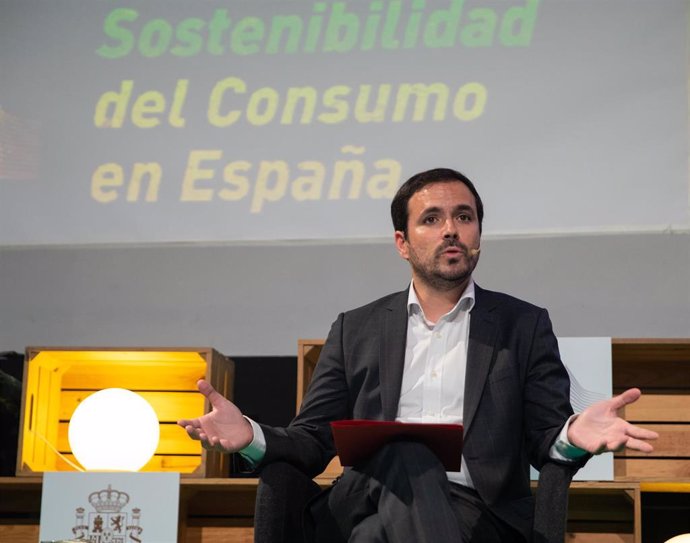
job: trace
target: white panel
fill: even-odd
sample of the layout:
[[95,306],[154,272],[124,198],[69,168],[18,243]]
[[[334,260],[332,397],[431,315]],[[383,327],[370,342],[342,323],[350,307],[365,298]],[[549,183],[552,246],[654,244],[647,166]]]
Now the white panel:
[[[571,402],[576,413],[582,412],[585,408],[594,403],[611,397],[612,391],[612,369],[611,338],[558,338],[558,342],[562,360],[571,378]],[[613,456],[611,452],[592,457],[583,468],[579,470],[573,480],[613,480],[614,475]],[[532,467],[531,471],[533,480],[538,478],[538,473]]]
[[[382,238],[390,236],[389,200],[399,183],[417,171],[439,166],[458,168],[475,180],[487,206],[486,234],[636,231],[663,231],[688,228],[686,2],[682,0],[581,0],[464,1],[460,0],[333,2],[148,1],[127,8],[107,2],[7,0],[0,7],[0,245]],[[358,172],[352,184],[350,165]]]
[[128,541],[144,541],[148,543],[169,543],[177,540],[179,496],[179,473],[112,473],[46,472],[43,477],[39,541],[78,540],[118,543]]

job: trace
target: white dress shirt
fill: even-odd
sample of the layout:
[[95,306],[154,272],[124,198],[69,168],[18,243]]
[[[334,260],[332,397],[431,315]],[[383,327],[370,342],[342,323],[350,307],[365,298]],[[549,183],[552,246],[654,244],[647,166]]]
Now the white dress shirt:
[[[414,282],[410,286],[407,305],[408,323],[403,377],[396,421],[404,422],[435,423],[463,423],[464,394],[470,319],[470,312],[475,303],[474,284],[471,280],[468,286],[454,307],[434,323],[427,320],[414,289]],[[448,472],[449,480],[472,487],[472,481],[463,458],[461,472]]]

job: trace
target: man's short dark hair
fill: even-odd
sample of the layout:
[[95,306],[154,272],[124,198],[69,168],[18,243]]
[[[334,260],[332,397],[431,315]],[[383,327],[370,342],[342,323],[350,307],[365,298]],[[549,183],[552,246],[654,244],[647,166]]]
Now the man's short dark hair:
[[475,200],[480,232],[481,234],[483,217],[484,213],[482,201],[473,183],[463,174],[455,170],[444,168],[436,168],[416,174],[407,180],[398,190],[391,203],[391,214],[394,230],[403,232],[407,238],[407,232],[409,213],[408,204],[411,197],[416,193],[428,185],[435,183],[446,182],[459,182],[465,185],[473,195]]

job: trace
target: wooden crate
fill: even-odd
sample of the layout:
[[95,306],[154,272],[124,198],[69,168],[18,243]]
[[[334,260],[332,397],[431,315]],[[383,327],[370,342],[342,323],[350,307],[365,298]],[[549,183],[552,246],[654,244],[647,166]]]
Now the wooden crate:
[[298,413],[307,388],[310,383],[323,346],[325,343],[325,339],[298,339],[298,346],[297,389],[296,400],[296,414]]
[[648,454],[631,451],[623,451],[615,455],[614,466],[616,480],[668,480],[690,479],[690,396],[690,339],[615,339],[612,344],[613,376],[614,394],[631,387],[638,387],[644,392],[639,401],[624,408],[622,415],[630,422],[657,431],[660,437],[654,444],[655,452]]
[[141,394],[153,407],[160,423],[160,441],[155,455],[141,471],[174,471],[190,477],[220,477],[229,475],[229,456],[204,450],[198,442],[191,440],[183,429],[174,423],[179,419],[199,416],[210,410],[204,398],[195,388],[198,378],[206,378],[223,396],[233,399],[234,362],[211,348],[77,348],[28,347],[26,353],[16,474],[20,476],[50,471],[75,471],[66,460],[76,463],[67,439],[68,423],[77,405],[91,394],[105,388],[125,388]]
[[[298,346],[297,388],[296,401],[296,413],[298,413],[303,399],[311,380],[323,346],[326,341],[323,339],[298,339]],[[337,454],[330,462],[324,471],[316,478],[317,482],[321,480],[328,481],[342,474],[343,469]]]

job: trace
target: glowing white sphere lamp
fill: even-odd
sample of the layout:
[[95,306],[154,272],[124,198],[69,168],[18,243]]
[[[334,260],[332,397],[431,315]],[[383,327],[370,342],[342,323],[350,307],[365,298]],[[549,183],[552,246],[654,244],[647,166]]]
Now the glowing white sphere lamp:
[[151,459],[158,445],[160,432],[157,416],[150,404],[141,396],[129,390],[118,388],[112,388],[99,391],[89,396],[77,406],[69,423],[68,438],[72,452],[81,465],[88,471],[138,471]]
[[690,543],[690,533],[686,533],[688,534],[683,534],[675,536],[670,539],[669,539],[664,543]]

